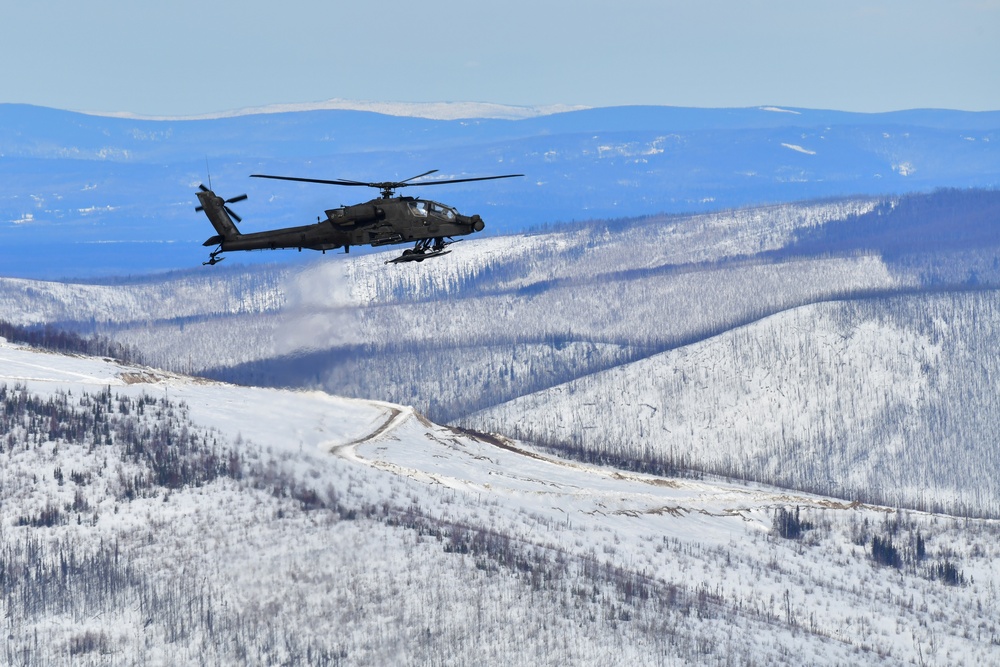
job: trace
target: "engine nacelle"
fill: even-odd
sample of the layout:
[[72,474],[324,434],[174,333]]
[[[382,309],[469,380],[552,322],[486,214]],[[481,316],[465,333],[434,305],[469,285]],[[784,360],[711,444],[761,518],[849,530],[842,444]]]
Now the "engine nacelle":
[[367,224],[381,221],[385,219],[385,211],[380,207],[370,203],[366,203],[327,210],[326,213],[329,219],[336,224],[345,224],[349,223],[362,224]]

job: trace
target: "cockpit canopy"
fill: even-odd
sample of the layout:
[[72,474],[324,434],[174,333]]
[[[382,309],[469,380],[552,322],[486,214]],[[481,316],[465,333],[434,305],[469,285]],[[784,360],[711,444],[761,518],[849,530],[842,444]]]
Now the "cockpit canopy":
[[455,221],[457,214],[455,209],[429,200],[419,200],[415,199],[408,202],[409,209],[412,215],[423,218],[428,216],[435,217],[450,221]]

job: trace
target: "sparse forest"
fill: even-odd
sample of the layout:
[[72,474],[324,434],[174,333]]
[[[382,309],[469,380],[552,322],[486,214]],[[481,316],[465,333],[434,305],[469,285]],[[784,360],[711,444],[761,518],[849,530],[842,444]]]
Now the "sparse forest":
[[[17,384],[0,386],[0,498],[6,519],[0,527],[0,605],[7,635],[2,660],[17,665],[95,664],[425,664],[453,660],[502,664],[730,664],[737,662],[820,664],[943,659],[957,654],[979,664],[1000,649],[1000,630],[992,613],[997,541],[995,524],[859,508],[837,510],[821,506],[745,509],[746,517],[721,518],[740,531],[723,542],[684,529],[686,509],[607,525],[557,499],[553,508],[521,503],[506,494],[444,488],[394,473],[390,457],[382,469],[356,465],[340,458],[277,450],[194,423],[187,404],[133,389],[35,391]],[[449,457],[443,428],[389,449],[430,464],[435,457],[417,452],[425,447]],[[507,450],[464,436],[455,453],[468,449],[470,473]],[[512,481],[534,473],[513,460]]]
[[998,291],[974,291],[832,302],[789,311],[705,341],[587,377],[489,409],[464,421],[476,429],[497,430],[502,423],[510,434],[592,460],[635,461],[664,469],[691,469],[861,501],[972,516],[1000,516],[1000,489],[992,472],[999,464],[994,439],[1000,415],[992,380],[1000,371],[996,366]]

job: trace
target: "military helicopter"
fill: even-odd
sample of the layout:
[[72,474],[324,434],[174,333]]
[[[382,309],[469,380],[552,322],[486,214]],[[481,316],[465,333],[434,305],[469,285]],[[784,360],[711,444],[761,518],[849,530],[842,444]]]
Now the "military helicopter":
[[252,173],[251,177],[345,186],[377,187],[381,196],[365,203],[325,210],[326,218],[313,224],[245,234],[240,232],[235,223],[243,221],[228,205],[247,199],[245,194],[225,200],[202,184],[197,195],[200,205],[194,210],[204,211],[218,233],[204,242],[205,247],[218,245],[204,265],[213,265],[224,259],[220,253],[231,251],[290,248],[318,250],[324,252],[343,247],[348,253],[351,246],[369,245],[374,247],[414,242],[414,246],[386,263],[418,261],[446,254],[453,237],[483,231],[485,224],[479,215],[465,216],[449,206],[430,200],[396,195],[395,191],[403,187],[436,185],[501,179],[523,176],[518,174],[414,182],[438,171],[431,170],[401,181],[363,182],[343,179],[329,180]]

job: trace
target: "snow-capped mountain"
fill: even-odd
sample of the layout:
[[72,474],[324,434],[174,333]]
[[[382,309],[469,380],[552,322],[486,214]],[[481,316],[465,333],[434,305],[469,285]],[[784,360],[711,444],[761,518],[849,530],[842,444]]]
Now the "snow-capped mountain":
[[421,118],[435,120],[462,120],[493,119],[516,120],[580,110],[588,107],[565,105],[533,106],[521,106],[476,102],[433,102],[427,103],[363,101],[334,98],[325,101],[310,103],[278,104],[246,108],[204,115],[176,117],[156,116],[151,117],[128,113],[90,113],[92,115],[139,120],[168,121],[197,120],[210,120],[240,116],[335,110],[369,112],[392,116]]
[[0,564],[6,637],[1,655],[10,664],[424,664],[438,662],[509,664],[990,664],[998,651],[996,522],[909,512],[709,478],[667,478],[563,460],[515,441],[436,426],[405,406],[297,392],[225,385],[101,359],[55,355],[2,342],[0,346],[0,405],[6,434],[0,446]]

